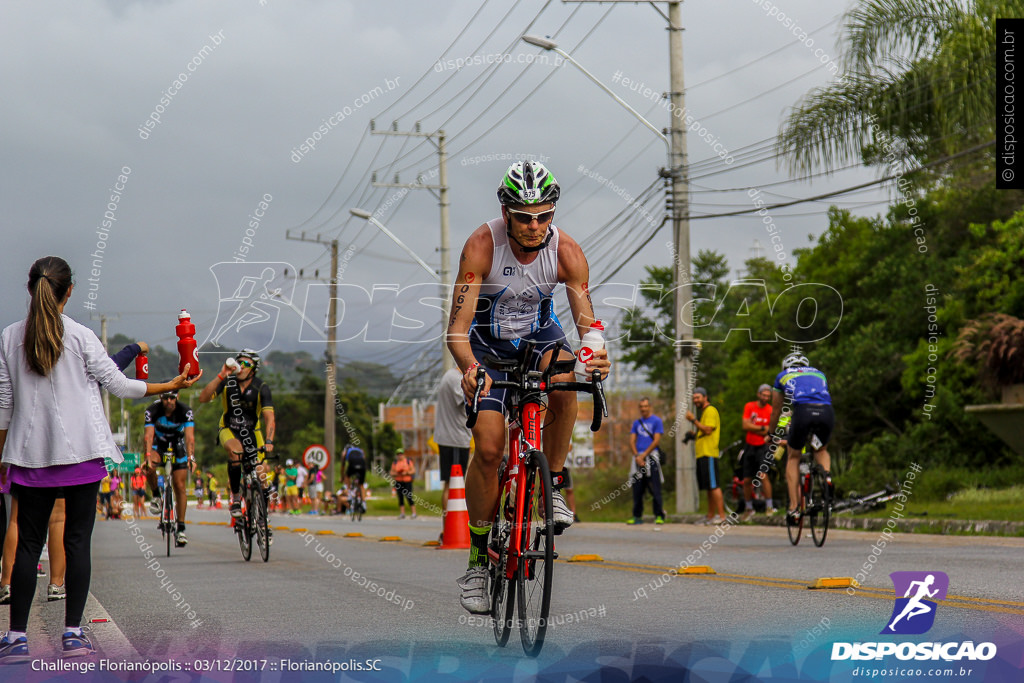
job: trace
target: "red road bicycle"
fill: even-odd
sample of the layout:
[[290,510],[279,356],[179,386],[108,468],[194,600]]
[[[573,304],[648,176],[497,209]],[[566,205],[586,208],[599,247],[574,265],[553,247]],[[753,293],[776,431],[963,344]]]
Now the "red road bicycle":
[[[597,432],[607,411],[599,370],[595,370],[591,382],[551,382],[551,376],[573,372],[575,359],[553,362],[542,372],[528,369],[536,343],[524,341],[520,358],[505,360],[486,355],[481,362],[486,367],[509,375],[509,379],[492,382],[492,389],[509,389],[511,393],[508,433],[508,451],[499,468],[499,499],[493,515],[488,547],[489,565],[489,589],[495,641],[502,647],[507,643],[513,624],[514,607],[518,599],[518,623],[523,649],[529,657],[539,655],[545,638],[551,599],[553,564],[555,558],[551,471],[547,459],[540,449],[540,434],[546,394],[559,390],[588,392],[594,396],[594,415],[591,430]],[[485,371],[477,369],[477,389],[471,406],[467,427],[475,425]]]
[[[787,532],[792,545],[798,545],[805,519],[809,522],[813,543],[818,547],[822,547],[826,539],[832,510],[833,485],[831,477],[816,461],[813,455],[813,449],[819,449],[823,446],[816,435],[811,433],[808,445],[800,455],[797,509],[798,514],[795,520],[787,513]],[[804,458],[809,458],[810,462],[804,462]]]

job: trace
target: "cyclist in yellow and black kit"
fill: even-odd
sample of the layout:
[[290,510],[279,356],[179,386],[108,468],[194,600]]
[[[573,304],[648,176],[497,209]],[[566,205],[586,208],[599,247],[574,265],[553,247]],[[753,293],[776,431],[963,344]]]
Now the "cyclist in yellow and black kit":
[[[261,359],[254,350],[242,349],[235,358],[236,363],[226,362],[219,374],[202,390],[199,399],[201,403],[208,403],[218,396],[222,399],[223,412],[220,419],[218,440],[229,456],[228,473],[231,496],[230,510],[233,517],[241,517],[240,489],[242,472],[242,454],[257,455],[260,448],[264,448],[267,454],[272,453],[275,428],[275,418],[270,388],[256,375]],[[261,461],[257,469],[265,490],[269,468]]]

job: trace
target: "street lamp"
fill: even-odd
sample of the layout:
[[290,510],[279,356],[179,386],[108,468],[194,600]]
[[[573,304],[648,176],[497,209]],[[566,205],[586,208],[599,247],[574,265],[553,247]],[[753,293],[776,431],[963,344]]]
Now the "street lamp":
[[549,51],[553,51],[575,66],[593,82],[612,97],[645,125],[649,129],[657,135],[668,145],[670,141],[664,134],[627,103],[619,97],[610,89],[574,59],[570,54],[559,48],[555,42],[538,36],[524,35],[520,38],[525,42]]
[[[668,169],[662,169],[661,176],[671,179],[673,237],[676,253],[674,272],[674,321],[676,328],[674,367],[674,402],[675,416],[672,431],[677,457],[676,480],[676,503],[677,513],[696,511],[698,504],[698,493],[695,487],[695,462],[692,450],[683,443],[682,415],[691,398],[693,364],[690,356],[694,351],[691,313],[688,308],[692,295],[687,289],[690,285],[690,261],[688,171],[686,159],[686,132],[681,124],[682,115],[685,110],[682,40],[682,26],[679,1],[670,0],[667,18],[669,26],[670,97],[672,116],[669,139],[552,41],[545,38],[525,35],[521,38],[529,44],[555,52],[574,65],[595,83],[665,141],[668,147]],[[585,0],[563,0],[568,2]]]
[[364,219],[371,223],[377,227],[400,247],[417,263],[425,270],[436,280],[440,283],[440,278],[437,273],[403,242],[385,226],[381,223],[369,212],[359,208],[350,208],[350,212],[353,216]]

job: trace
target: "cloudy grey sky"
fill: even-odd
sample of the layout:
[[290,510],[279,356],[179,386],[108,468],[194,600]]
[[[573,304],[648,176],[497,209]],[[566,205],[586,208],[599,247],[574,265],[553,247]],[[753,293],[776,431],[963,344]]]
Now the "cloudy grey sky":
[[[329,268],[325,247],[285,239],[289,228],[339,239],[349,292],[382,284],[408,288],[404,316],[431,323],[431,329],[397,332],[410,340],[439,335],[439,312],[408,300],[426,274],[366,221],[349,216],[350,206],[380,212],[380,219],[431,266],[439,264],[437,199],[420,189],[398,198],[394,189],[372,188],[370,178],[435,181],[437,158],[427,141],[368,134],[371,118],[383,130],[396,118],[400,129],[445,130],[448,137],[453,253],[473,229],[498,213],[494,192],[511,156],[542,155],[564,188],[555,222],[585,245],[598,284],[654,229],[620,194],[640,195],[665,163],[664,144],[572,66],[535,60],[539,50],[516,40],[523,32],[549,36],[659,128],[670,121],[666,109],[622,80],[639,81],[658,93],[668,89],[668,42],[664,19],[648,4],[581,4],[539,0],[404,2],[325,0],[167,1],[73,0],[42,3],[6,1],[0,26],[3,93],[0,118],[2,228],[0,325],[24,316],[26,270],[36,257],[54,253],[70,260],[78,283],[67,313],[99,330],[92,313],[114,315],[110,330],[170,346],[178,308],[191,309],[202,340],[222,329],[226,345],[262,346],[273,335],[273,348],[323,351],[315,327],[324,325],[326,306],[323,287],[284,278],[283,263],[325,276]],[[778,183],[795,177],[772,161],[751,164],[799,96],[832,78],[823,60],[839,57],[835,44],[845,2],[779,0],[773,17],[765,0],[689,1],[683,5],[687,108],[738,160],[726,165],[696,132],[688,135],[694,215],[752,207],[746,193],[708,191]],[[692,222],[692,249],[724,251],[734,269],[769,240],[759,218],[735,217]],[[810,203],[773,213],[788,252],[825,228],[827,203]],[[768,202],[812,195],[874,178],[862,169],[771,188]],[[361,338],[341,344],[342,358],[372,359],[403,366],[422,346],[369,342]],[[670,264],[668,225],[613,280],[638,283],[645,264]],[[258,282],[264,267],[255,262],[273,262],[274,287],[306,313],[310,326],[288,307],[238,287],[246,276]],[[391,307],[387,291],[375,297],[368,338],[387,338]],[[271,320],[229,328],[230,314],[247,295]],[[844,198],[857,213],[876,213],[887,194],[882,190]],[[367,313],[355,296],[342,330],[358,330]],[[256,213],[243,266],[212,266],[235,259]],[[601,227],[625,208],[626,223],[616,231]],[[657,198],[647,206],[660,219],[664,203]],[[105,236],[96,274],[91,255]],[[437,61],[469,61],[459,70]],[[299,147],[318,132],[314,150]],[[810,32],[812,47],[797,39]]]

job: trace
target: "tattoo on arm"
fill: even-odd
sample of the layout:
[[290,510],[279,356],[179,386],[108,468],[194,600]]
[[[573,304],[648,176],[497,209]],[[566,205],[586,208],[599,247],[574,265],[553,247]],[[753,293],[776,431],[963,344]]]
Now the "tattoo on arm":
[[[455,327],[455,325],[458,313],[462,310],[462,305],[456,305],[453,309],[451,316],[450,315],[449,328]],[[462,297],[459,298],[462,299]]]

